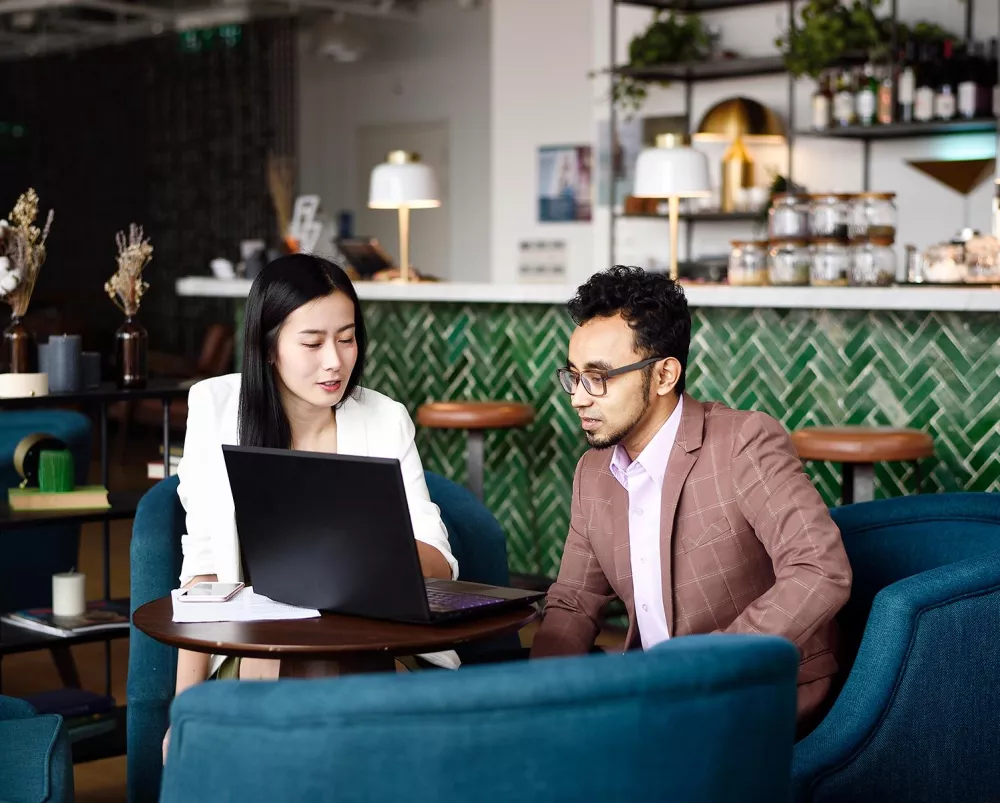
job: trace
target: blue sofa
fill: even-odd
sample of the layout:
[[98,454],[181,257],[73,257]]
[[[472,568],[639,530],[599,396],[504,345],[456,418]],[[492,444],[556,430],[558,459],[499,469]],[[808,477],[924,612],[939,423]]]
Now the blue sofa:
[[[127,685],[128,797],[129,801],[156,801],[162,769],[161,743],[168,724],[168,709],[175,685],[176,652],[132,627]],[[181,563],[180,537],[185,527],[184,512],[177,495],[177,477],[158,483],[143,496],[136,515],[131,546],[131,609],[166,595],[177,585]],[[439,506],[463,579],[505,586],[509,581],[504,533],[492,515],[467,489],[428,471],[426,478],[431,498]],[[508,653],[518,648],[519,642],[516,635],[483,644],[473,644],[458,650],[464,662],[487,661],[492,653]]]
[[72,762],[69,743],[62,717],[55,715],[38,715],[28,702],[0,695],[0,803],[71,803],[74,794]]
[[712,635],[669,641],[651,651],[472,667],[457,673],[395,674],[257,684],[223,681],[199,686],[178,697],[171,710],[172,734],[161,799],[165,803],[185,803],[194,800],[282,801],[286,803],[453,803],[460,800],[481,803],[628,803],[665,799],[679,803],[771,803],[787,800],[795,715],[795,679],[799,655],[790,643],[772,637]]
[[996,803],[1000,796],[1000,494],[960,493],[905,497],[852,505],[834,510],[855,575],[852,596],[840,617],[847,653],[855,658],[834,706],[816,730],[796,746],[793,763],[794,800],[801,803],[888,803],[895,800],[910,803]]

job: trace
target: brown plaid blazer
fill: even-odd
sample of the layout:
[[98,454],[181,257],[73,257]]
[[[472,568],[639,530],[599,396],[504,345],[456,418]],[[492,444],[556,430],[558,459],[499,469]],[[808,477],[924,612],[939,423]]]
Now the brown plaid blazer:
[[[680,425],[664,479],[661,514],[661,560],[666,620],[671,636],[719,632],[768,634],[785,637],[797,645],[801,655],[798,704],[800,724],[816,712],[828,693],[837,667],[834,616],[850,596],[851,571],[837,526],[803,469],[785,429],[764,413],[733,410],[717,403],[702,404],[685,394]],[[548,593],[545,618],[533,642],[532,657],[585,653],[594,645],[603,607],[616,595],[624,602],[630,619],[625,648],[640,647],[633,600],[628,521],[628,494],[610,472],[611,450],[590,450],[580,459],[574,479],[570,527],[558,578]]]

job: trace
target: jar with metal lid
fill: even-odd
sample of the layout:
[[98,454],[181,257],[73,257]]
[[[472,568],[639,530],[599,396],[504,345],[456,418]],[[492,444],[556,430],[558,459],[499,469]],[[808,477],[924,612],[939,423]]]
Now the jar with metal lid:
[[774,196],[768,215],[768,235],[771,240],[796,238],[804,238],[809,236],[809,202],[807,196],[784,193]]
[[837,194],[829,193],[810,196],[810,230],[811,236],[821,238],[835,238],[846,241],[849,235],[854,196],[849,194]]
[[846,240],[835,238],[820,238],[813,241],[813,256],[810,277],[810,283],[815,286],[846,286],[848,282],[848,276],[851,265],[851,249]]
[[812,262],[812,257],[808,240],[803,238],[797,239],[788,238],[772,240],[770,244],[769,255],[769,277],[771,285],[802,286],[809,284]]
[[895,239],[897,223],[897,211],[895,203],[895,193],[879,193],[867,192],[858,195],[853,203],[852,225],[850,235],[852,239],[862,237],[887,237]]
[[858,238],[852,242],[853,256],[849,274],[851,286],[891,286],[896,279],[896,256],[893,248],[894,240],[880,235],[868,238]]
[[759,286],[768,284],[768,241],[739,241],[735,240],[731,242],[732,248],[729,261],[728,272],[728,280],[730,285],[745,286]]

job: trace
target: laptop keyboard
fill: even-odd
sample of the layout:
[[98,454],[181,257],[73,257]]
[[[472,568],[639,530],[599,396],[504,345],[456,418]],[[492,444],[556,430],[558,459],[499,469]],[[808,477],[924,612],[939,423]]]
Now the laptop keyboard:
[[426,591],[430,610],[436,612],[444,612],[475,608],[498,603],[498,598],[479,595],[445,591],[429,588]]

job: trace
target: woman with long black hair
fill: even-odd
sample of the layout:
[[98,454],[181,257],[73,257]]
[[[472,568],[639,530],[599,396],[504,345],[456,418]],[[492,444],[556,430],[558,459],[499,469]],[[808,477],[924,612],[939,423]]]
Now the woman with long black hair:
[[[178,493],[186,513],[186,534],[182,536],[183,558],[180,582],[185,587],[201,581],[238,582],[242,576],[233,500],[221,448],[224,443],[399,459],[421,566],[425,577],[456,578],[458,570],[438,508],[430,501],[414,439],[415,429],[404,406],[362,385],[367,338],[360,303],[352,283],[344,271],[330,261],[302,253],[271,261],[253,282],[246,305],[242,373],[204,380],[191,387],[183,456],[178,469]],[[178,655],[176,694],[213,676],[262,679],[278,677],[278,662],[259,659],[229,659],[181,650]],[[457,667],[459,661],[453,652],[424,656],[442,666]]]

